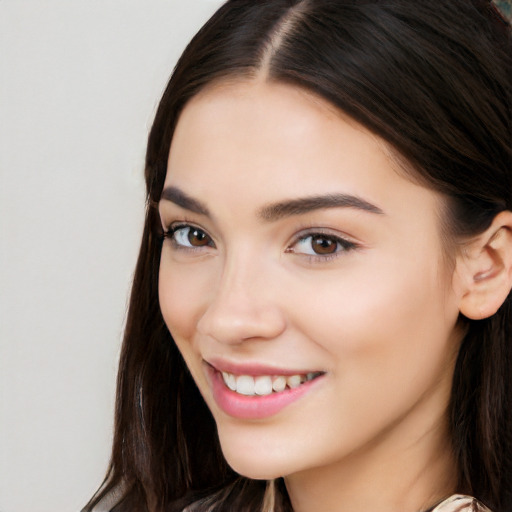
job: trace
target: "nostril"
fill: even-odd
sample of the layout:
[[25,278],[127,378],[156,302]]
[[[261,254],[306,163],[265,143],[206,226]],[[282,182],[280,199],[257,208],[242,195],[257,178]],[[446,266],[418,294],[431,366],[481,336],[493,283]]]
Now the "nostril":
[[196,327],[199,334],[211,337],[220,342],[233,344],[240,343],[250,339],[270,339],[279,336],[285,328],[286,324],[284,314],[277,306],[269,304],[259,304],[249,301],[232,304],[217,302],[210,306],[199,320]]

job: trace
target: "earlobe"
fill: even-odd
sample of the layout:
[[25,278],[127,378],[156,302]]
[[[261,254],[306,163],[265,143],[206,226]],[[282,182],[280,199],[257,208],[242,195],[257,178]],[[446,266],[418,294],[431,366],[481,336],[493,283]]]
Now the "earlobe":
[[474,240],[469,243],[457,261],[457,273],[462,284],[462,294],[459,307],[461,313],[468,318],[478,320],[490,317],[497,311],[506,299],[512,288],[512,211],[504,211],[497,215],[488,229]]

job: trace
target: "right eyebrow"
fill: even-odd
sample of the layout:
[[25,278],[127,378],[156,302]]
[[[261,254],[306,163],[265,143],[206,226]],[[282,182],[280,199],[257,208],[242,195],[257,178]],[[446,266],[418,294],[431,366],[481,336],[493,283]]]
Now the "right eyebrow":
[[164,188],[162,192],[160,200],[166,200],[171,202],[185,209],[195,213],[210,217],[210,213],[207,207],[200,201],[189,196],[184,192],[178,188],[173,186]]

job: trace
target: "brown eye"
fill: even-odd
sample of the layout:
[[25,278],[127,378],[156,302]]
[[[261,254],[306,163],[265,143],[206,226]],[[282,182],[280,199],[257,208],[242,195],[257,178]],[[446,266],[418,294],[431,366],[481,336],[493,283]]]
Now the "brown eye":
[[338,236],[320,233],[312,233],[302,237],[291,246],[288,251],[299,255],[303,255],[312,257],[316,257],[318,261],[328,261],[330,257],[334,257],[355,249],[357,244],[346,239]]
[[338,247],[337,241],[331,238],[322,235],[319,235],[311,237],[311,246],[314,253],[320,255],[327,255],[335,253]]
[[192,228],[188,228],[189,231],[188,236],[188,240],[192,246],[197,247],[205,246],[209,244],[210,240],[208,236],[202,231],[198,229]]
[[207,246],[214,246],[213,242],[209,236],[202,230],[193,226],[178,226],[171,230],[171,237],[174,243],[177,248],[199,248]]

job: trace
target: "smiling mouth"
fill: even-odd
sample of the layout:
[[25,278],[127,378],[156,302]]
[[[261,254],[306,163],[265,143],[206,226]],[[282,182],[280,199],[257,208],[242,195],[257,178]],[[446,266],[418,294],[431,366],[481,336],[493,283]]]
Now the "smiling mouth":
[[280,393],[287,390],[294,389],[323,375],[325,372],[310,372],[305,374],[287,375],[289,376],[279,375],[262,375],[258,376],[242,375],[237,375],[223,371],[221,373],[224,384],[232,391],[238,394],[246,396],[265,396]]

